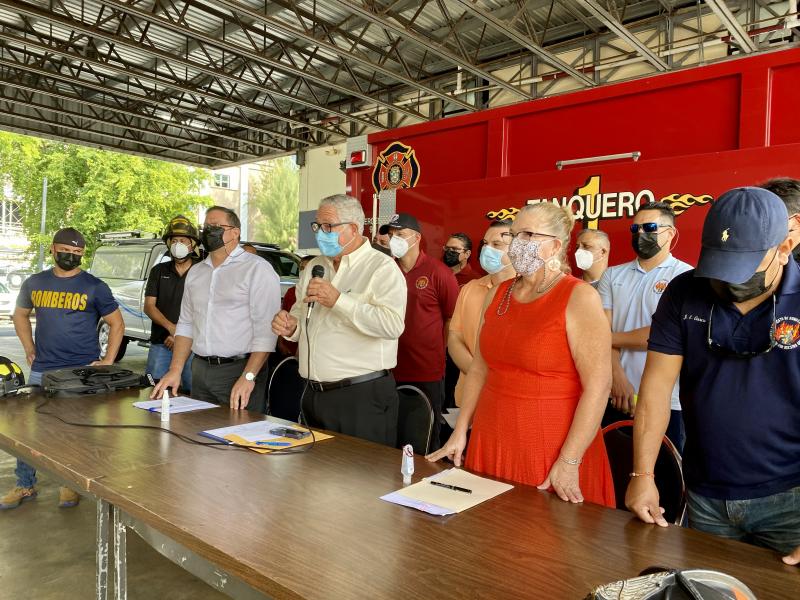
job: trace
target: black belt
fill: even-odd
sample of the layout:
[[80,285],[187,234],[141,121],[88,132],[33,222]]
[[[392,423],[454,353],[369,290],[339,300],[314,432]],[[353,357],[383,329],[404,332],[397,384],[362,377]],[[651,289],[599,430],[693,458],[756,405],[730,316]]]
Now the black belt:
[[333,382],[319,382],[311,380],[308,381],[309,386],[313,391],[322,392],[346,387],[378,379],[389,375],[389,371],[385,369],[383,370],[374,372],[359,376],[348,378]]
[[229,357],[209,356],[205,356],[195,355],[194,358],[202,360],[212,365],[218,365],[227,364],[247,359],[251,356],[248,352],[247,354],[242,354]]

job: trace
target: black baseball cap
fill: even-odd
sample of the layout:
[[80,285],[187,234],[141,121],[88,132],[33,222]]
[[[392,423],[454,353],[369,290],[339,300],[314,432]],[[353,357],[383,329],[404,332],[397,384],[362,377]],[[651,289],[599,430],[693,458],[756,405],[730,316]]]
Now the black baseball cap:
[[739,284],[748,280],[755,272],[768,250],[780,244],[788,234],[788,213],[784,203],[777,195],[765,189],[753,187],[743,187],[730,190],[719,197],[708,212],[703,227],[700,258],[694,276],[720,280],[728,283]]
[[54,236],[53,241],[54,244],[61,244],[81,248],[85,248],[86,242],[82,234],[76,229],[70,227],[58,230]]
[[418,232],[421,232],[420,225],[415,217],[406,213],[400,213],[392,216],[392,217],[388,223],[383,225],[379,229],[379,234],[384,234],[388,233],[389,229],[405,229],[403,228],[411,229]]

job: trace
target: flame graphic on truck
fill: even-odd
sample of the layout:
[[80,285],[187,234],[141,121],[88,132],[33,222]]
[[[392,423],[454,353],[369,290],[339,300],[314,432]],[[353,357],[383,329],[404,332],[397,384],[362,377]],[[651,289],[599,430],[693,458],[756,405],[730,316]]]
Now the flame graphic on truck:
[[676,193],[662,198],[661,200],[669,204],[673,210],[676,216],[681,214],[694,205],[702,205],[707,204],[713,201],[713,197],[707,194],[696,196],[689,194],[684,194],[680,195]]
[[499,221],[506,220],[513,220],[520,209],[511,207],[513,208],[504,208],[497,211],[491,211],[486,214],[486,218],[493,221],[495,220]]

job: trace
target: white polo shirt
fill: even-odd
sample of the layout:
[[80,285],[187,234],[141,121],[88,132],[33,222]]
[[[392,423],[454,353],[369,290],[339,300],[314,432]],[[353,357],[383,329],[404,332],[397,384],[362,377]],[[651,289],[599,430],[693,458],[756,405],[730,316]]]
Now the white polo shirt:
[[[670,255],[667,259],[649,272],[641,268],[638,259],[623,264],[608,268],[602,277],[597,288],[602,300],[603,308],[612,311],[612,332],[625,332],[650,326],[659,301],[669,282],[676,276],[694,268]],[[647,351],[621,349],[621,365],[637,395],[646,360]],[[672,393],[671,406],[672,410],[680,410],[679,387],[677,381]]]

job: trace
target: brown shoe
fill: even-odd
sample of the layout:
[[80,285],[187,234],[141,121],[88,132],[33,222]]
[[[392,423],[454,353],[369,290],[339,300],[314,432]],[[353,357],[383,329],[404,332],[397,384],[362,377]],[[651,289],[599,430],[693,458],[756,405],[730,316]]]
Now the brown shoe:
[[61,487],[59,490],[59,508],[67,508],[74,507],[78,505],[80,500],[80,496],[72,490],[66,487]]
[[0,510],[4,510],[16,508],[22,503],[36,497],[38,493],[36,489],[32,487],[28,488],[16,487],[0,499]]

